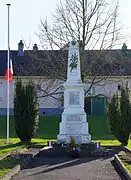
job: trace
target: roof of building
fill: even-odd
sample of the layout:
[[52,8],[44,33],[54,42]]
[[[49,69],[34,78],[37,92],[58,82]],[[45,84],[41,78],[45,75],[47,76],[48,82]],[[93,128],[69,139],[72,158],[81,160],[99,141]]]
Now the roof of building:
[[[61,51],[57,50],[53,51],[49,50],[39,50],[35,47],[37,49],[23,51],[23,54],[17,52],[19,52],[20,51],[16,50],[11,51],[12,55],[13,67],[14,75],[17,76],[42,76],[53,77],[57,75],[58,75],[59,78],[61,76],[66,77],[67,66],[68,52],[67,50]],[[121,50],[90,50],[85,52],[85,60],[84,64],[83,69],[86,74],[97,75],[107,75],[116,76],[127,75],[131,75],[131,50],[129,49],[124,45],[123,46]],[[0,50],[0,76],[4,76],[7,62],[7,51],[5,50]]]

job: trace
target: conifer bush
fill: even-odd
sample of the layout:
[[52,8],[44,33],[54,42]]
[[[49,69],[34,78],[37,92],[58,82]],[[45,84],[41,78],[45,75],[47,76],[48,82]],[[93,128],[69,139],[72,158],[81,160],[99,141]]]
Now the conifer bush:
[[36,131],[38,127],[39,118],[38,111],[39,111],[38,108],[37,97],[35,85],[31,80],[28,82],[26,86],[23,85],[21,79],[17,79],[16,84],[14,99],[14,116],[15,128],[17,136],[19,137],[22,142],[30,142],[32,137],[36,134]]
[[115,137],[120,141],[122,145],[126,146],[128,143],[129,138],[131,131],[131,107],[130,96],[130,92],[128,86],[128,84],[125,85],[127,86],[122,85],[121,88],[121,93],[119,98],[118,93],[118,92],[115,93],[111,99],[108,105],[107,113],[108,123],[109,121],[109,126],[110,130]]

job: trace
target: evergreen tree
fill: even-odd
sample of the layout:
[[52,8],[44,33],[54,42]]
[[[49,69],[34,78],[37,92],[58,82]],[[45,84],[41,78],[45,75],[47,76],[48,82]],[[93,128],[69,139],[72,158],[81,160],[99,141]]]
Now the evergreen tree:
[[109,124],[109,127],[112,133],[122,144],[122,145],[126,146],[128,143],[129,136],[131,132],[131,105],[129,97],[130,93],[128,88],[128,84],[126,84],[125,88],[123,84],[121,87],[121,95],[122,96],[118,97],[118,93],[114,94],[110,101],[108,105],[107,115]]
[[120,117],[119,104],[118,93],[117,93],[115,94],[114,94],[110,101],[108,105],[107,114],[107,116],[109,124],[109,128],[113,135],[115,135],[116,139],[118,134],[119,128],[119,121]]
[[27,134],[26,136],[29,141],[30,141],[32,137],[36,134],[36,131],[38,127],[39,118],[39,114],[38,114],[39,112],[37,100],[37,95],[35,85],[33,82],[34,81],[29,81],[25,89],[26,103],[25,102],[26,106],[26,110],[25,108],[26,116],[27,130]]
[[24,102],[25,100],[25,90],[22,84],[22,83],[21,79],[17,79],[16,84],[14,99],[14,116],[15,128],[17,136],[19,137],[21,141],[24,141],[25,137],[24,139],[25,123],[24,125],[25,119],[25,106],[24,108],[25,104]]
[[120,125],[119,124],[120,128],[120,143],[121,141],[123,145],[127,145],[128,143],[128,141],[131,130],[129,127],[130,127],[131,117],[131,105],[129,97],[130,97],[130,94],[127,82],[125,88],[123,84],[121,87],[121,91],[120,104],[120,110],[121,114]]
[[31,139],[35,134],[38,127],[39,116],[38,115],[38,111],[37,96],[35,86],[33,82],[31,81],[29,81],[27,85],[24,87],[22,83],[21,79],[17,79],[16,84],[15,94],[14,99],[14,115],[15,127],[17,135],[20,139],[23,142],[27,142],[31,141]]

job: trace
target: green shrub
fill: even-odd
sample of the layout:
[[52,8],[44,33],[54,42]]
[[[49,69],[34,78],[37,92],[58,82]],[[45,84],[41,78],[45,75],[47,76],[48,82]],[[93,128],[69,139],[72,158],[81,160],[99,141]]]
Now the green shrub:
[[107,116],[109,124],[109,128],[113,135],[117,136],[117,132],[119,131],[119,122],[120,118],[119,105],[118,94],[116,94],[118,93],[114,94],[110,101],[108,105]]
[[131,122],[131,105],[129,97],[129,92],[128,85],[126,84],[125,88],[123,84],[121,87],[121,95],[119,98],[117,91],[113,96],[110,101],[108,105],[107,113],[108,123],[109,121],[109,126],[110,130],[115,137],[122,143],[122,145],[126,146],[128,143],[128,141],[131,130],[130,126]]
[[123,145],[127,145],[128,143],[128,141],[131,130],[130,126],[131,122],[131,107],[130,96],[130,92],[128,86],[127,82],[125,88],[123,84],[121,87],[121,91],[120,104],[121,120],[120,129],[121,129],[120,133],[121,133],[120,139],[121,137],[121,141]]
[[22,142],[27,142],[31,141],[31,139],[35,134],[38,127],[39,116],[38,113],[38,107],[36,91],[34,83],[31,81],[30,80],[26,86],[23,86],[21,79],[17,79],[16,84],[14,99],[14,114],[15,128],[17,136],[19,137]]

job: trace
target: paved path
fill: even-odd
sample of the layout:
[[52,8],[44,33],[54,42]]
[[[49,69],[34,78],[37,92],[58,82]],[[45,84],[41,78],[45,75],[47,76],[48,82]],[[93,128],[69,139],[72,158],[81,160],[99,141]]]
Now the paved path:
[[102,159],[104,158],[99,159],[95,159],[95,160],[87,158],[76,159],[62,158],[46,158],[39,156],[41,157],[38,157],[30,163],[28,165],[27,169],[22,170],[15,176],[10,180],[120,180],[120,179],[124,180],[126,178],[121,178],[119,174],[115,171],[115,167],[112,164],[112,162],[113,158],[108,158]]

